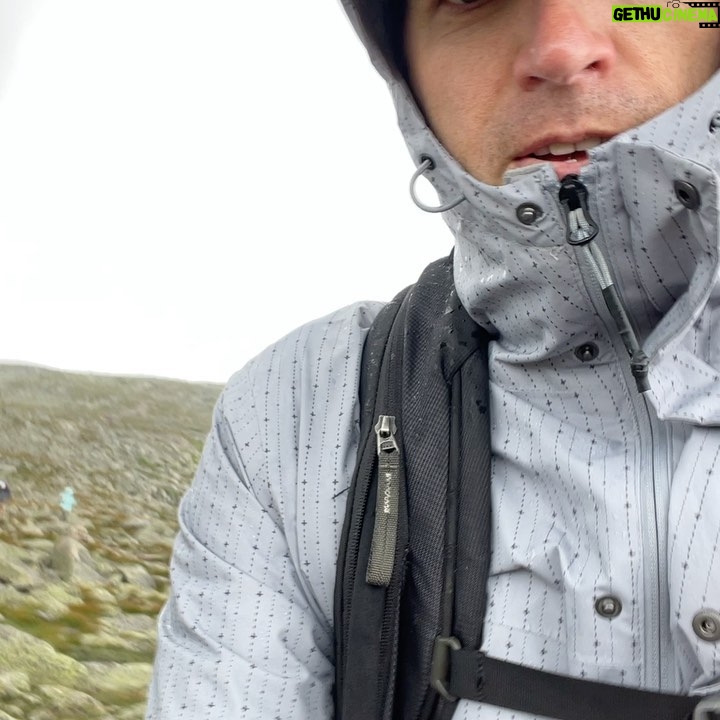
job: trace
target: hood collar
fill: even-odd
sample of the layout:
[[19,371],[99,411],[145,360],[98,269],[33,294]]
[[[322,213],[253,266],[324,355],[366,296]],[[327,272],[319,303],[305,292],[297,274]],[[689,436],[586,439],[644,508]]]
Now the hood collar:
[[[507,194],[512,201],[518,193],[525,194],[538,185],[555,188],[559,182],[549,167],[540,165],[513,172],[504,186],[490,186],[475,179],[459,165],[429,128],[412,92],[391,58],[386,31],[383,26],[383,9],[388,0],[340,0],[356,32],[366,48],[372,63],[388,85],[396,108],[400,128],[416,167],[420,166],[424,157],[432,158],[434,165],[433,171],[426,174],[444,203],[451,201],[461,193],[472,203],[473,198],[496,201]],[[706,85],[685,101],[641,125],[618,135],[589,153],[594,161],[603,161],[625,145],[640,144],[655,146],[686,157],[706,159],[709,122],[719,111],[720,70]],[[594,172],[591,166],[583,171],[583,178]],[[515,192],[509,192],[509,186],[517,186]]]
[[[558,198],[559,182],[550,165],[540,164],[509,173],[503,186],[486,185],[473,177],[449,154],[428,126],[405,80],[394,70],[374,41],[378,29],[368,31],[353,0],[342,1],[377,70],[387,82],[397,111],[400,128],[416,167],[428,156],[435,166],[424,175],[433,185],[443,205],[463,195],[466,200],[443,215],[456,238],[455,279],[459,297],[473,318],[499,335],[500,348],[517,361],[538,360],[570,351],[581,341],[605,332],[573,251],[565,242],[566,222]],[[579,173],[590,194],[590,210],[602,230],[598,240],[611,263],[611,269],[646,352],[651,356],[696,317],[711,291],[718,268],[718,177],[720,173],[720,71],[688,99],[589,151],[591,162]],[[676,198],[675,181],[692,183],[701,197],[701,207],[689,212]],[[524,225],[517,217],[517,209],[526,202],[539,206],[543,214],[533,225]]]

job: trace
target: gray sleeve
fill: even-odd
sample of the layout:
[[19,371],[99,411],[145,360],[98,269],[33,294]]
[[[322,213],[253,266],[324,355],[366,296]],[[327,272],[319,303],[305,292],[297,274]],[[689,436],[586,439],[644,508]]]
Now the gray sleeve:
[[213,425],[194,482],[181,503],[179,515],[180,527],[171,562],[172,591],[159,619],[157,653],[147,709],[147,720],[203,720],[311,718],[319,720],[333,717],[331,694],[333,677],[331,629],[317,615],[300,582],[289,551],[282,519],[253,484],[246,470],[246,457],[255,468],[254,454],[263,452],[254,399],[253,364],[233,378],[232,424],[225,415],[227,388],[216,407]]

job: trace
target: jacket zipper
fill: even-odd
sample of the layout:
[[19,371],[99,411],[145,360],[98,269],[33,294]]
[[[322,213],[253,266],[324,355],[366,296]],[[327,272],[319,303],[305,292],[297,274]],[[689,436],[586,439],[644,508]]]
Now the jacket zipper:
[[[639,393],[643,393],[650,389],[647,378],[648,358],[640,347],[612,278],[606,261],[601,251],[593,241],[600,231],[588,211],[588,192],[586,186],[574,175],[570,175],[562,180],[559,198],[565,213],[568,228],[567,241],[581,252],[600,290],[606,308],[619,333],[625,347],[631,358],[630,369]],[[649,467],[651,483],[649,492],[642,492],[643,511],[641,515],[643,546],[651,550],[647,559],[649,567],[644,586],[651,587],[648,620],[645,624],[645,644],[652,656],[652,662],[646,665],[645,682],[649,688],[663,689],[665,672],[661,651],[663,627],[669,627],[667,613],[663,607],[661,586],[663,574],[667,576],[665,557],[660,535],[659,508],[656,485],[656,452],[655,429],[652,414],[647,405],[646,398],[642,396],[643,402],[634,402],[636,409],[641,405],[643,410],[637,413],[639,424],[649,437],[650,452],[645,454],[641,446],[641,462]]]
[[399,472],[400,454],[396,436],[397,429],[394,416],[380,415],[375,427],[378,461],[378,477],[375,522],[366,577],[368,583],[376,586],[389,587],[394,565],[397,539],[399,491]]
[[589,214],[587,203],[588,194],[585,185],[574,175],[569,175],[562,181],[559,198],[565,211],[568,228],[567,241],[582,252],[601,290],[605,304],[616,326],[631,360],[630,366],[639,393],[647,392],[650,388],[647,377],[648,371],[648,358],[640,346],[617,290],[602,252],[593,241],[599,230]]

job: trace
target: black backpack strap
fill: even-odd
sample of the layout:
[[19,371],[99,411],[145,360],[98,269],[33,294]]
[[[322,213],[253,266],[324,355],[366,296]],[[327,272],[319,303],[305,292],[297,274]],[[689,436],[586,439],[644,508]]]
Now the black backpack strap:
[[[336,669],[336,720],[450,720],[459,697],[560,720],[688,720],[697,705],[696,720],[720,719],[720,703],[619,687],[558,675],[487,657],[481,650],[491,545],[490,438],[487,351],[490,336],[469,318],[454,292],[451,257],[429,265],[416,285],[404,291],[381,311],[366,338],[360,382],[361,426],[358,460],[349,495],[337,566],[335,605]],[[384,464],[393,486],[380,484],[382,450],[375,424],[384,416],[401,451],[395,465]],[[387,529],[378,515],[388,508],[393,510],[393,531],[378,543],[378,532]],[[368,573],[374,547],[384,550],[379,573]]]
[[487,598],[486,593],[490,563],[491,537],[491,499],[490,494],[491,458],[488,375],[488,345],[490,338],[467,314],[453,290],[449,297],[450,312],[446,315],[446,337],[451,339],[443,348],[442,373],[450,389],[450,432],[446,502],[444,575],[440,629],[434,641],[428,681],[433,692],[427,699],[421,718],[446,720],[452,716],[458,696],[451,692],[447,685],[450,653],[454,647],[481,647]]
[[355,720],[384,717],[386,707],[392,708],[397,640],[399,629],[399,605],[407,540],[407,516],[404,495],[404,467],[398,506],[397,528],[403,527],[396,535],[392,581],[385,585],[372,585],[366,582],[366,570],[369,564],[376,513],[377,479],[377,446],[374,426],[378,414],[394,412],[388,405],[398,401],[388,396],[391,385],[400,386],[396,378],[390,378],[390,372],[401,373],[398,351],[405,316],[404,301],[410,289],[406,288],[380,311],[368,334],[363,351],[359,392],[361,412],[358,459],[349,492],[344,526],[340,542],[335,590],[335,720]]
[[[443,627],[453,628],[453,604],[458,594],[484,598],[489,562],[489,523],[479,522],[479,515],[474,515],[475,536],[460,548],[465,571],[456,583],[454,579],[456,544],[452,537],[459,522],[480,502],[489,514],[489,428],[476,432],[476,417],[487,424],[487,335],[469,318],[455,295],[452,274],[452,256],[428,266],[418,282],[380,312],[366,340],[361,375],[361,435],[355,475],[351,486],[338,559],[335,602],[336,654],[336,716],[337,720],[450,717],[455,702],[445,702],[429,684],[434,644]],[[389,568],[381,561],[378,573],[367,573],[372,559],[372,545],[377,538],[384,486],[378,492],[379,447],[373,427],[380,416],[395,418],[397,442],[401,451],[398,469],[397,538],[390,536],[394,553]],[[469,643],[479,642],[484,607],[462,636]],[[460,397],[476,398],[470,418],[465,416]],[[449,478],[449,460],[453,458],[455,482]],[[469,499],[484,485],[483,499]],[[469,365],[478,357],[480,375]],[[414,518],[412,537],[407,518],[410,512]],[[449,598],[449,612],[444,611],[443,597]],[[447,517],[457,518],[447,527]],[[464,485],[460,478],[474,478]],[[412,475],[406,487],[405,473]],[[398,658],[403,670],[398,677]],[[456,407],[451,410],[453,393]]]
[[[689,720],[701,698],[658,693],[579,679],[538,670],[488,657],[477,650],[461,649],[450,652],[448,690],[455,696],[560,720],[635,720],[647,718],[654,720]],[[707,720],[720,715],[706,715]]]

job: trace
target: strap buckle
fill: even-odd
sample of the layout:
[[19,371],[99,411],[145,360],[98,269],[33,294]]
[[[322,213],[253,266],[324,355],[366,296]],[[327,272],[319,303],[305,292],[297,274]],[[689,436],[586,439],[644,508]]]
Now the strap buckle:
[[720,694],[714,694],[716,695],[709,696],[700,701],[696,706],[693,713],[692,720],[716,720],[720,719]]
[[[448,684],[450,657],[450,650],[462,650],[462,646],[458,638],[451,636],[447,637],[439,636],[435,640],[433,651],[430,678],[430,684],[443,698],[449,702],[454,702],[458,699],[450,694],[448,688]],[[706,720],[702,716],[699,720]],[[712,717],[707,720],[714,720]]]

